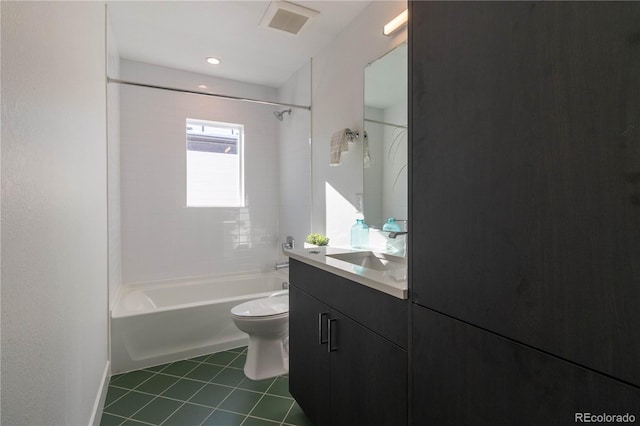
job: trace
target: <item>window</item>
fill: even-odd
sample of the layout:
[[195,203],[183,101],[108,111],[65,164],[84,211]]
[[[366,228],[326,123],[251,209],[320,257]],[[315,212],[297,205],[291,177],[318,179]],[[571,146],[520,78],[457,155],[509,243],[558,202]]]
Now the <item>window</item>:
[[186,119],[187,178],[187,207],[244,207],[243,155],[243,137],[244,129],[243,125],[190,119]]

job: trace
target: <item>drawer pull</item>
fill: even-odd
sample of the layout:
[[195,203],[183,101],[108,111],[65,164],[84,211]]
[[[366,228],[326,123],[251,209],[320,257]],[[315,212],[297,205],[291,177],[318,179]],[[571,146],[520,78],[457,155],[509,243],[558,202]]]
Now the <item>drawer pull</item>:
[[319,313],[318,316],[318,338],[319,336],[318,342],[320,345],[325,344],[328,342],[328,337],[322,337],[326,335],[323,333],[323,329],[324,319],[328,314],[329,313]]
[[328,344],[327,349],[328,347],[328,352],[332,352],[336,350],[338,348],[333,346],[333,340],[335,340],[335,336],[334,334],[332,338],[332,332],[333,328],[332,326],[336,321],[336,319],[328,319],[327,325],[328,323],[327,330],[328,328],[327,336]]

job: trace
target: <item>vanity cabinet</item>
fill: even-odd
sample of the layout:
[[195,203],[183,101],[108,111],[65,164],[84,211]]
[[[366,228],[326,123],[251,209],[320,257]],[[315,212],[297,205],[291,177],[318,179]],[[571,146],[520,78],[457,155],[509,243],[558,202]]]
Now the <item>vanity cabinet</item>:
[[290,369],[289,374],[290,392],[315,426],[332,425],[407,425],[407,300],[401,300],[292,259],[290,263]]

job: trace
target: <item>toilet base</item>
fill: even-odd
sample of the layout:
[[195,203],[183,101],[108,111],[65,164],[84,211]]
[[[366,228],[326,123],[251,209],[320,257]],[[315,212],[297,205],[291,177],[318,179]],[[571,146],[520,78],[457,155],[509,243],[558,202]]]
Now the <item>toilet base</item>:
[[284,337],[264,338],[266,337],[257,338],[250,335],[244,371],[245,375],[250,379],[255,380],[261,380],[278,376],[283,374],[287,374],[289,370],[289,357],[288,336]]

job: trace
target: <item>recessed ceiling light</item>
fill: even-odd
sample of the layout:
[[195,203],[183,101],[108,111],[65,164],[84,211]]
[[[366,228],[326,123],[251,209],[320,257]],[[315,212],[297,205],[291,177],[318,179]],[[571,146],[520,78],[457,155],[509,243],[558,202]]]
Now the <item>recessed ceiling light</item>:
[[221,63],[221,61],[219,58],[213,57],[207,57],[206,60],[209,64],[216,65]]
[[208,87],[206,85],[203,84],[196,86],[201,89],[207,89]]

